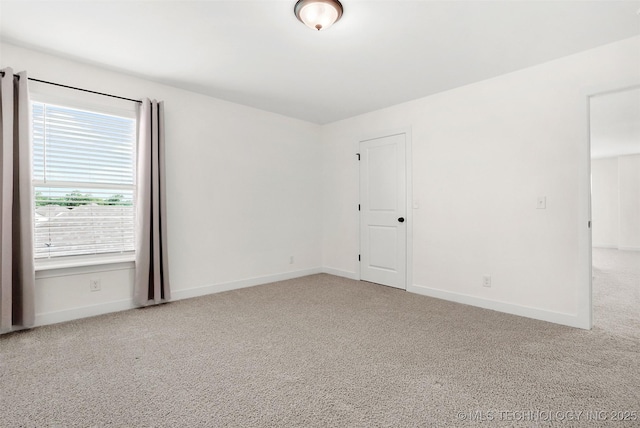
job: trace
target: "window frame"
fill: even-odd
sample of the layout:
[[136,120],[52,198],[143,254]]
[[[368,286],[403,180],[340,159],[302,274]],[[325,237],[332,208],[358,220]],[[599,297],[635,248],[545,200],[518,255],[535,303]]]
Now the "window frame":
[[[130,188],[133,194],[134,208],[134,236],[137,228],[136,215],[135,211],[137,194],[137,153],[139,122],[139,111],[137,103],[130,101],[111,98],[95,94],[72,90],[39,83],[30,82],[29,119],[31,129],[33,129],[33,103],[41,103],[55,105],[67,108],[83,110],[101,114],[112,115],[129,118],[135,121],[133,176],[133,184]],[[53,269],[59,269],[131,262],[135,261],[135,243],[133,251],[84,255],[75,255],[40,258],[36,258],[35,249],[33,254],[35,271],[43,271]],[[37,179],[32,170],[31,183],[31,193],[32,213],[36,211],[36,187],[42,187],[51,184]],[[33,135],[30,141],[32,153],[34,149]],[[109,188],[110,184],[106,184],[101,188]],[[34,242],[35,246],[35,221],[34,223]]]

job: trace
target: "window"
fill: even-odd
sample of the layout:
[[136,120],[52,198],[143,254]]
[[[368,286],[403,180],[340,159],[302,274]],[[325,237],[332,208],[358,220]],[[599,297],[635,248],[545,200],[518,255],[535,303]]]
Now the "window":
[[36,260],[79,256],[133,253],[135,234],[135,172],[136,118],[131,114],[116,115],[35,101],[32,105],[33,180],[35,200],[34,243]]

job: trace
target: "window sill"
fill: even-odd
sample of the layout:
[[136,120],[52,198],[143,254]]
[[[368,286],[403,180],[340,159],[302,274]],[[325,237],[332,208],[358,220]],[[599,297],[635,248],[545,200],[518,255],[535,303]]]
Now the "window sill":
[[135,254],[125,254],[125,255],[94,257],[74,257],[58,260],[45,259],[43,260],[35,260],[35,272],[74,268],[100,266],[125,263],[129,264],[135,262]]

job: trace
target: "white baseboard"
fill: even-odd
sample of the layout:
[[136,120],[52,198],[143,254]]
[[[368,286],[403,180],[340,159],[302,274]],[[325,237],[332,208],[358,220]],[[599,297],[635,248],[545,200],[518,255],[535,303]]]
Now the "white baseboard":
[[[427,296],[483,308],[544,321],[580,328],[588,329],[576,315],[554,312],[502,302],[441,290],[419,285],[410,285],[406,291]],[[172,291],[172,301],[196,297],[275,282],[307,276],[320,273],[324,273],[355,280],[359,280],[359,275],[356,273],[328,267],[314,268],[263,276]],[[136,307],[130,299],[117,301],[59,311],[36,314],[35,326],[39,326],[51,324],[131,309]]]
[[[187,289],[172,291],[172,301],[237,289],[258,285],[321,273],[323,272],[321,268],[308,269],[240,280],[224,283],[214,284]],[[136,308],[132,299],[122,300],[87,306],[52,312],[36,314],[35,322],[35,326],[40,326],[58,323]]]
[[598,244],[594,243],[592,246],[593,248],[606,249],[618,249],[618,245],[614,244]]
[[550,311],[491,300],[463,294],[441,290],[419,285],[413,285],[408,287],[407,291],[427,296],[478,307],[543,321],[584,329],[588,329],[591,327],[586,325],[575,315]]
[[636,247],[634,246],[630,247],[626,246],[610,245],[595,245],[594,243],[593,248],[602,249],[616,249],[622,251],[640,251],[640,247]]
[[223,283],[213,284],[181,290],[171,291],[171,301],[179,300],[206,295],[264,284],[291,279],[322,273],[322,268],[313,268],[309,269],[251,278]]
[[329,274],[354,280],[358,280],[360,279],[358,273],[346,271],[338,269],[327,267],[323,267],[322,270],[323,273]]
[[126,299],[124,300],[116,301],[93,305],[46,313],[36,314],[35,321],[35,326],[40,326],[58,323],[110,313],[136,308],[131,299]]

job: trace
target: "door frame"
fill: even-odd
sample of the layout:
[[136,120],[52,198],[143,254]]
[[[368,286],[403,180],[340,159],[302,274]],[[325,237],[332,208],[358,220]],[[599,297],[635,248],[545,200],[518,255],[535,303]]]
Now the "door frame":
[[582,146],[583,153],[579,154],[581,161],[579,167],[579,201],[580,205],[579,210],[578,227],[579,247],[578,251],[579,263],[579,284],[577,319],[578,327],[591,330],[593,326],[593,296],[592,243],[592,232],[593,228],[591,192],[591,113],[590,102],[593,97],[619,92],[640,87],[640,80],[635,79],[630,81],[625,81],[603,86],[587,88],[582,92],[585,105],[586,126],[584,128],[585,136],[582,140],[586,142]]
[[[354,143],[355,153],[359,155],[360,151],[360,143],[367,141],[403,134],[405,135],[405,169],[406,191],[406,215],[405,219],[406,231],[406,242],[405,283],[403,289],[407,292],[413,284],[413,206],[412,165],[412,128],[409,126],[391,130],[365,134]],[[361,236],[360,232],[361,216],[361,212],[358,210],[358,251],[361,255]],[[357,186],[358,190],[358,203],[360,204],[361,191],[359,170],[360,168],[360,162],[358,162]],[[357,280],[361,280],[361,266],[358,262]]]

